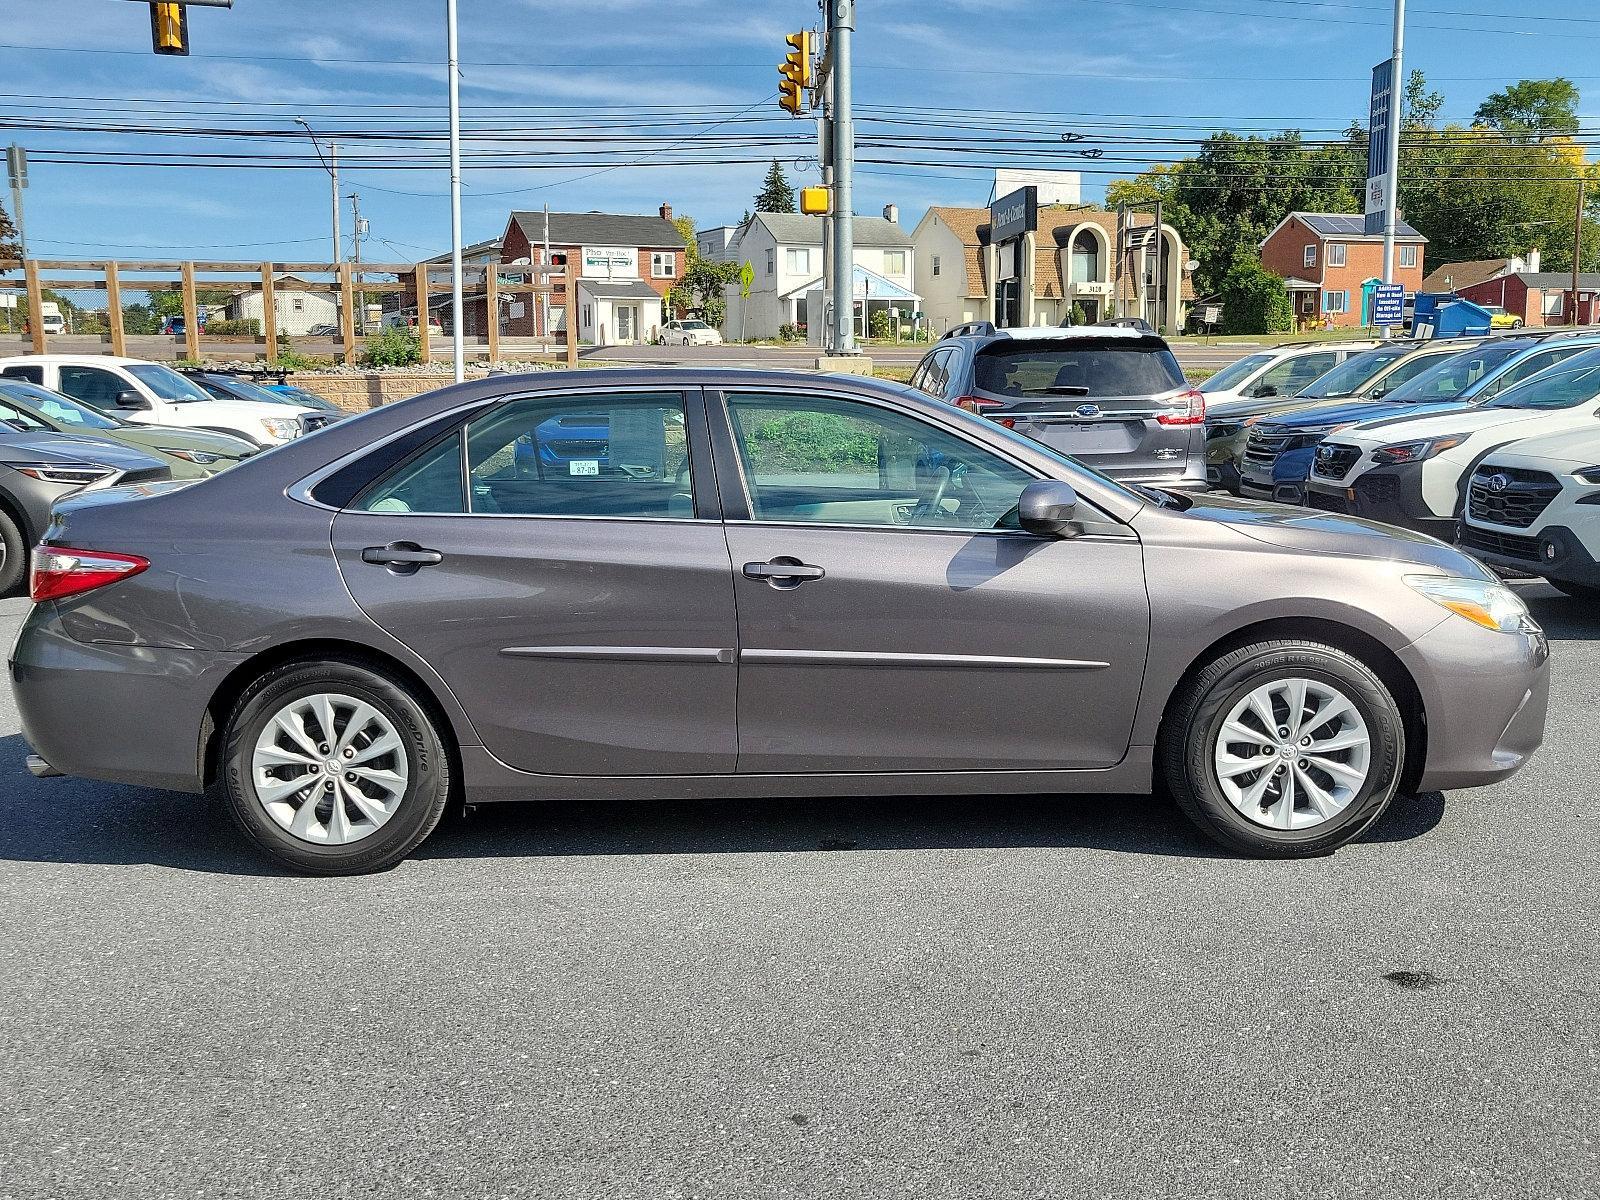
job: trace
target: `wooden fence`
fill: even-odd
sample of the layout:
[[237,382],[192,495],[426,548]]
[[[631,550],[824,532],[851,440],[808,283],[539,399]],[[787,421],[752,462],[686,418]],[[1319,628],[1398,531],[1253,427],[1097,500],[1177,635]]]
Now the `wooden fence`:
[[[123,291],[178,290],[182,298],[186,357],[199,360],[203,338],[196,292],[205,287],[261,295],[263,327],[254,342],[263,346],[267,363],[275,363],[280,350],[275,294],[278,276],[326,276],[326,283],[307,280],[315,290],[336,293],[341,353],[347,365],[359,359],[357,296],[398,294],[412,303],[398,307],[417,311],[416,330],[426,363],[434,336],[429,329],[430,298],[452,290],[450,265],[435,263],[362,263],[358,271],[352,263],[84,260],[0,260],[0,272],[22,271],[30,318],[29,327],[34,353],[47,353],[50,339],[40,319],[44,290],[105,292],[111,353],[126,354]],[[488,359],[495,360],[500,354],[499,298],[551,296],[565,311],[565,361],[577,364],[577,301],[573,277],[543,266],[465,263],[461,283],[470,303],[484,304]],[[0,289],[18,285],[0,278]],[[369,279],[370,275],[395,277],[391,280]]]

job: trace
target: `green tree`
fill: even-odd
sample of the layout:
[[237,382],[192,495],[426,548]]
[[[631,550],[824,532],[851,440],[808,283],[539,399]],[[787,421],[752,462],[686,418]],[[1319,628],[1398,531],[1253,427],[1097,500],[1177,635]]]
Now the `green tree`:
[[[4,206],[0,203],[0,259],[16,259],[21,257],[21,248],[16,228]],[[0,275],[7,273],[0,270]]]
[[774,159],[753,202],[756,212],[792,213],[796,211],[794,191],[778,160]]
[[1245,258],[1237,261],[1224,278],[1218,291],[1223,308],[1221,329],[1224,334],[1258,334],[1290,331],[1293,325],[1293,310],[1283,280],[1263,267],[1258,260]]
[[[183,301],[181,289],[154,289],[147,293],[150,309],[161,319],[183,315]],[[196,301],[198,305],[209,307],[220,307],[225,305],[233,294],[227,288],[196,288]]]
[[714,327],[720,327],[726,317],[725,288],[738,280],[739,264],[732,262],[716,262],[698,257],[686,269],[681,286],[692,300],[683,307],[698,311],[706,323]]
[[1474,114],[1474,125],[1495,129],[1516,140],[1535,141],[1553,137],[1575,137],[1580,129],[1578,110],[1580,91],[1571,80],[1560,77],[1547,80],[1523,80],[1487,98]]
[[[1402,112],[1402,129],[1433,129],[1444,102],[1442,92],[1428,90],[1424,71],[1414,69],[1410,72],[1405,90]],[[1365,130],[1358,123],[1352,129],[1364,144],[1366,140]]]

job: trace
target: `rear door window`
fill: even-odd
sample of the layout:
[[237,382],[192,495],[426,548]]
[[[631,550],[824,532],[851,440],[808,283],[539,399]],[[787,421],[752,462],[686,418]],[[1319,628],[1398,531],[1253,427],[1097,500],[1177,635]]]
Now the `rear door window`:
[[1164,394],[1184,386],[1184,376],[1170,350],[1160,341],[1106,338],[1031,342],[1002,340],[981,348],[972,368],[977,389],[993,396],[1043,401],[1066,397],[1131,398]]
[[130,390],[125,381],[112,372],[99,368],[68,365],[59,367],[60,377],[60,391],[67,396],[99,409],[115,408],[118,395],[124,390]]
[[9,365],[0,370],[0,374],[10,378],[20,379],[39,385],[44,385],[44,374],[43,367],[38,365]]

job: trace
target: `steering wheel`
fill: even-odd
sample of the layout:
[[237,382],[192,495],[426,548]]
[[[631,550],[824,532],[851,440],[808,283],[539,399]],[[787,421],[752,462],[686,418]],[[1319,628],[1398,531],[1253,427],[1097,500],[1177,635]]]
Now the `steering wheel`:
[[917,504],[908,517],[908,523],[931,517],[940,512],[942,503],[949,489],[953,476],[949,467],[941,466],[934,472],[931,493],[920,497]]

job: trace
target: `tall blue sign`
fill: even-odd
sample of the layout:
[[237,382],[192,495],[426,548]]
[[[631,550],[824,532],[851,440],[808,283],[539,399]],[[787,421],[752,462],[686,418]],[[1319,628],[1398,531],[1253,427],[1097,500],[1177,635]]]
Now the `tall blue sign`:
[[1394,94],[1394,64],[1392,59],[1378,64],[1373,70],[1372,90],[1369,113],[1369,149],[1364,228],[1367,235],[1383,234],[1390,189],[1396,182],[1389,177],[1388,149],[1393,121],[1397,119],[1398,101]]

